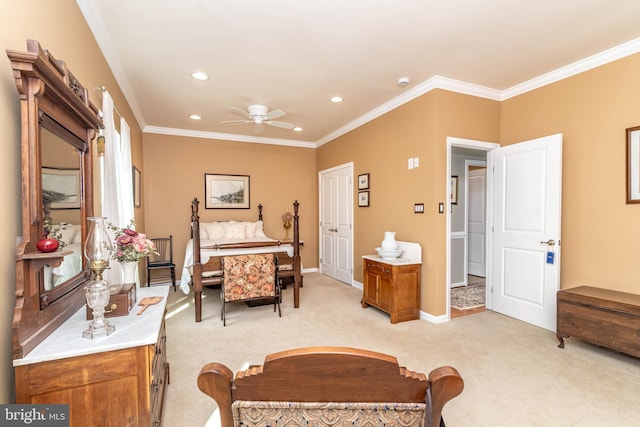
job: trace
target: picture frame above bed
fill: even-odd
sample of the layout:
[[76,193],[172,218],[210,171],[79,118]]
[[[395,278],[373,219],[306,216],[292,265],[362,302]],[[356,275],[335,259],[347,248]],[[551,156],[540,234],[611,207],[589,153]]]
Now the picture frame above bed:
[[250,175],[211,174],[205,173],[205,209],[250,209]]
[[75,168],[62,168],[42,167],[42,191],[50,203],[50,209],[80,209],[81,185],[80,174],[80,170]]

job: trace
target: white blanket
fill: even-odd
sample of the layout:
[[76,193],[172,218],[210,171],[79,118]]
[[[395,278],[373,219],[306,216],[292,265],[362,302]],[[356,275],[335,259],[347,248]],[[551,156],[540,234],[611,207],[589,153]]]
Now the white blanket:
[[73,253],[65,256],[59,267],[52,268],[45,265],[44,274],[44,282],[45,290],[48,290],[63,283],[78,274],[79,274],[82,268],[82,248],[80,242],[67,245],[62,249],[67,250],[72,250]]
[[[289,256],[293,257],[293,246],[290,244],[285,244],[269,246],[262,246],[243,248],[236,248],[214,249],[214,245],[246,243],[254,243],[256,244],[268,242],[276,242],[277,240],[266,238],[256,238],[252,239],[232,240],[200,240],[201,254],[201,264],[207,263],[212,256],[221,256],[266,253],[286,252]],[[191,273],[191,268],[194,262],[193,251],[193,242],[191,238],[187,243],[180,284],[181,290],[186,294],[190,293]]]

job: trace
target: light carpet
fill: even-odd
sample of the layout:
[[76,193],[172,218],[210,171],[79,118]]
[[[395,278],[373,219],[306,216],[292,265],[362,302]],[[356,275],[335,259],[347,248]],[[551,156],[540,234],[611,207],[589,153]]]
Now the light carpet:
[[194,323],[193,296],[171,291],[168,299],[167,332],[167,356],[171,366],[171,379],[165,411],[165,427],[204,426],[216,407],[215,402],[197,389],[196,379],[201,367],[208,362],[221,362],[237,373],[245,364],[261,364],[267,354],[292,348],[322,345],[357,347],[394,355],[403,367],[427,373],[438,366],[450,365],[458,369],[465,382],[464,392],[444,407],[444,418],[448,427],[487,426],[638,426],[638,385],[640,381],[640,360],[569,338],[564,349],[559,349],[554,333],[490,311],[457,318],[442,324],[435,324],[420,320],[391,324],[388,315],[372,307],[363,310],[360,303],[362,291],[319,274],[305,274],[300,307],[294,310],[292,286],[285,290],[281,318],[274,313],[272,306],[250,307],[238,302],[227,306],[227,326],[223,327],[219,317],[220,309],[219,289],[207,289],[204,293],[202,323]]

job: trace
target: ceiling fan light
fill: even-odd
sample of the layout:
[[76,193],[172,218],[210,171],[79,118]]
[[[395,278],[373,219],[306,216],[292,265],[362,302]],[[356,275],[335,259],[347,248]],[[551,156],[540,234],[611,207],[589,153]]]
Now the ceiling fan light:
[[195,120],[201,120],[201,116],[196,114],[193,114],[189,116],[190,119]]
[[301,127],[297,126],[293,128],[293,131],[298,132],[300,132],[304,129]]
[[202,72],[193,72],[192,75],[193,78],[197,80],[205,81],[209,79],[209,77],[206,73]]
[[330,101],[334,103],[339,103],[343,101],[343,98],[339,96],[332,96],[334,97],[330,98]]

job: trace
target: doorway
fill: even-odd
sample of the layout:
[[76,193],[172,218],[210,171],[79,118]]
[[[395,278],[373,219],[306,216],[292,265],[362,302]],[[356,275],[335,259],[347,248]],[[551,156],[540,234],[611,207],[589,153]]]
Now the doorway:
[[[452,174],[454,153],[459,147],[486,152],[488,169],[487,190],[487,223],[491,225],[486,228],[487,240],[486,308],[550,330],[555,330],[555,293],[559,290],[561,243],[562,133],[500,147],[496,144],[447,137],[447,173]],[[446,282],[450,289],[447,293],[447,319],[451,319],[451,288],[456,258],[455,254],[452,211],[455,204],[448,199],[446,212],[447,236]]]
[[321,273],[352,286],[353,270],[353,229],[352,225],[353,207],[353,164],[349,163],[319,172],[319,203],[320,221],[319,238],[320,268]]
[[[489,195],[486,189],[486,175],[487,155],[489,151],[499,147],[499,144],[456,138],[448,138],[448,176],[456,177],[457,187],[453,193],[457,196],[450,199],[446,210],[448,227],[447,251],[448,255],[447,266],[447,319],[465,314],[472,314],[491,307],[491,301],[486,296],[486,248],[486,228],[487,208],[489,204]],[[461,293],[465,309],[459,310],[452,306],[452,289],[453,289],[457,308]],[[479,297],[478,288],[484,295],[483,306],[479,307],[475,300]],[[464,296],[467,291],[473,295],[473,299]]]

